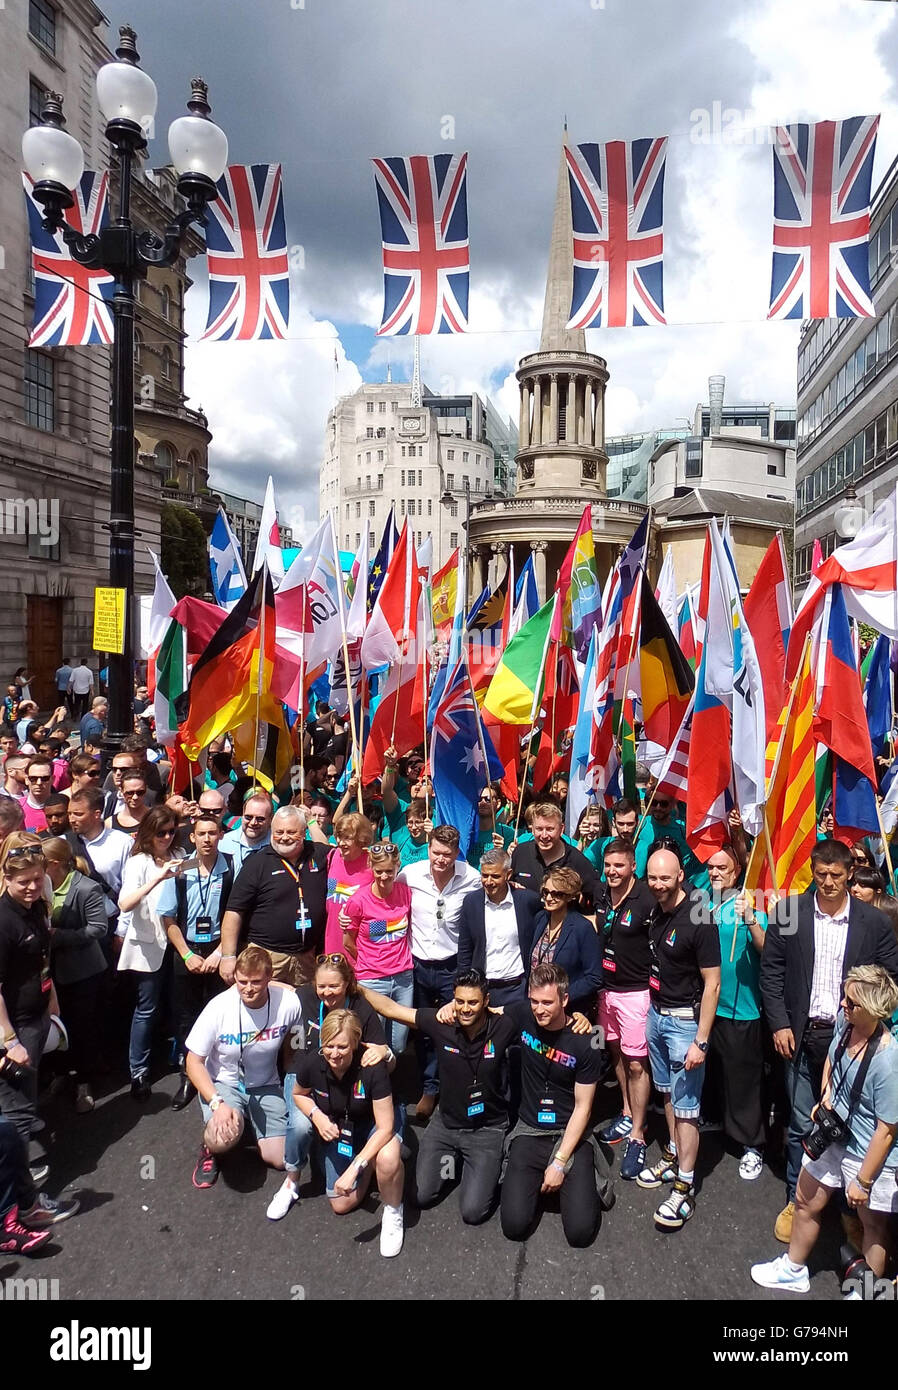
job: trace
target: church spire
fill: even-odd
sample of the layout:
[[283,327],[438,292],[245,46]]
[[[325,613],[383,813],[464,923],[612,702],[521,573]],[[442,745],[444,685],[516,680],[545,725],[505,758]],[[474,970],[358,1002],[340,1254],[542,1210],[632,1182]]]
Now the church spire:
[[565,124],[556,195],[540,344],[540,352],[559,350],[586,352],[585,329],[567,329],[571,306],[573,271],[572,230],[568,173],[564,149],[568,144],[566,119]]

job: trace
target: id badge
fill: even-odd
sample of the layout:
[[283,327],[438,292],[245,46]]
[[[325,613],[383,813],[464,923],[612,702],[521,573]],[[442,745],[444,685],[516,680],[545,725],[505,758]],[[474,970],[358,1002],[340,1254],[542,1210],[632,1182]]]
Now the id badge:
[[616,972],[616,963],[613,949],[606,949],[603,958],[602,964],[604,970],[610,973]]
[[213,925],[211,917],[206,916],[197,918],[195,926],[195,940],[197,944],[207,944],[211,942]]
[[353,1130],[350,1125],[344,1124],[340,1129],[337,1144],[337,1151],[339,1155],[347,1158],[352,1159],[354,1155],[353,1138]]
[[308,930],[308,919],[304,904],[301,904],[298,909],[295,921],[295,930],[304,933]]
[[245,1096],[247,1093],[245,1069],[242,1058],[238,1063],[237,1072],[237,1089],[240,1094]]
[[554,1099],[550,1096],[543,1096],[539,1103],[537,1115],[537,1120],[538,1124],[547,1125],[554,1125],[556,1122],[556,1112]]
[[469,1090],[467,1104],[467,1117],[472,1118],[484,1114],[483,1088],[476,1085]]
[[657,962],[653,960],[649,981],[649,988],[654,991],[660,991],[661,985],[659,968]]

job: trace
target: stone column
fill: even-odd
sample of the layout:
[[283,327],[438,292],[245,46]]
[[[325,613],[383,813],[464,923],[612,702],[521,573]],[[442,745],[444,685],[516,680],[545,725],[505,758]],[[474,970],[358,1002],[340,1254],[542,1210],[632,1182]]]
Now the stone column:
[[471,556],[473,567],[474,593],[479,594],[486,585],[486,572],[485,568],[486,554],[485,546],[474,544],[471,548]]
[[529,381],[524,380],[521,384],[520,418],[519,423],[519,447],[523,449],[529,446],[530,438],[530,400],[531,394]]
[[566,442],[577,443],[576,398],[576,376],[572,373],[568,376],[566,408]]
[[540,605],[544,604],[546,600],[546,554],[548,542],[544,541],[530,541],[530,547],[534,560],[534,570]]
[[[488,580],[491,590],[495,590],[498,586],[501,577],[507,568],[507,558],[510,544],[506,541],[490,543],[493,557],[491,565],[490,575]],[[505,563],[501,563],[504,557]]]
[[594,390],[595,400],[595,416],[593,436],[593,444],[598,447],[604,447],[604,391],[601,383],[596,383]]
[[557,442],[559,429],[558,392],[558,373],[552,372],[550,380],[550,395],[549,428],[550,437],[549,442],[553,444]]
[[534,379],[533,392],[533,405],[532,426],[530,440],[531,445],[538,445],[542,443],[542,379],[538,376]]
[[594,385],[591,379],[587,379],[584,388],[584,421],[583,444],[590,446],[594,443],[592,418]]

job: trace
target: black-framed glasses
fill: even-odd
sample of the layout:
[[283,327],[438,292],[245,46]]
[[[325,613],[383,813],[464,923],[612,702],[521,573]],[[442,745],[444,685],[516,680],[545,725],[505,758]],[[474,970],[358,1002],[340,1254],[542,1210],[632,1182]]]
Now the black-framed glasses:
[[36,776],[29,774],[28,776],[28,780],[33,783],[46,783],[51,781],[51,775],[40,776]]
[[[266,815],[258,816],[253,816],[244,814],[243,819],[244,823],[263,824],[269,819]],[[215,814],[224,814],[215,812]]]
[[6,856],[6,861],[19,858],[30,857],[43,859],[45,857],[43,851],[39,846],[27,845],[8,849]]
[[846,995],[844,998],[844,1005],[845,1009],[852,1012],[863,1008],[864,1006],[858,1001],[852,999]]

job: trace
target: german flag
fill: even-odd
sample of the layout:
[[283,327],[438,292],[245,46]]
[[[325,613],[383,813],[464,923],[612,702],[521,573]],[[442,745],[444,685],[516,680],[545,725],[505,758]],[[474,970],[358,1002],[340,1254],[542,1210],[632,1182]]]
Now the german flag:
[[694,674],[664,616],[644,572],[641,579],[640,669],[644,734],[649,740],[669,749],[682,723],[695,682]]
[[[180,740],[187,756],[194,762],[213,739],[226,732],[233,734],[238,757],[260,772],[275,774],[266,780],[278,781],[289,767],[291,751],[281,704],[270,691],[275,658],[276,621],[273,588],[266,565],[253,578],[247,590],[214,635],[194,666],[186,696],[186,713],[180,725]],[[272,726],[279,734],[276,751],[269,731],[262,726]],[[262,746],[256,751],[257,737]]]

